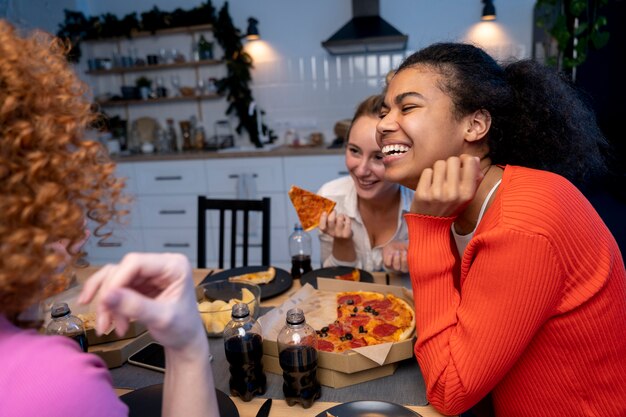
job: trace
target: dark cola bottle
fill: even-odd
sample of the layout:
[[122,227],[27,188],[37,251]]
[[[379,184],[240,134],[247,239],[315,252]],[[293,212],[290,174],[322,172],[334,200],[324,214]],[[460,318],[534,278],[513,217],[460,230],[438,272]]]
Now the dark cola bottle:
[[256,395],[263,395],[266,390],[266,376],[264,372],[262,363],[263,351],[263,340],[261,334],[261,325],[251,316],[247,303],[238,303],[232,307],[231,321],[226,326],[223,333],[226,358],[230,365],[230,392],[232,396],[238,396],[244,401],[250,401]]
[[71,311],[67,303],[54,303],[51,310],[51,317],[52,319],[46,328],[46,334],[53,335],[63,335],[74,339],[79,345],[83,352],[88,352],[88,343],[84,324],[81,319],[71,314]]
[[294,279],[297,279],[306,273],[312,270],[311,264],[312,242],[311,236],[305,231],[299,223],[296,223],[293,232],[289,238],[289,250],[292,261],[291,274]]
[[283,372],[283,390],[286,402],[290,407],[299,402],[305,409],[311,407],[314,401],[321,397],[321,387],[317,377],[317,366],[318,362],[317,347],[317,338],[315,330],[306,323],[303,311],[297,307],[288,311],[286,315],[286,324],[281,330],[277,338],[279,353],[279,362]]

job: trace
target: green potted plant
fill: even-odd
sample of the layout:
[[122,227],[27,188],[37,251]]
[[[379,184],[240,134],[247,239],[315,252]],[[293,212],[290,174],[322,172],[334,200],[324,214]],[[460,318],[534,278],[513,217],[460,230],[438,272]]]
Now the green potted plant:
[[[609,0],[536,0],[534,14],[535,27],[533,53],[535,57],[544,59],[548,65],[554,66],[568,74],[575,81],[575,68],[583,63],[586,59],[590,48],[600,49],[606,45],[609,39],[606,16],[602,12],[602,8],[607,4]],[[541,44],[544,56],[540,56],[536,50],[537,44]]]
[[137,88],[139,88],[141,98],[145,100],[146,99],[150,98],[152,91],[151,87],[152,85],[152,80],[144,76],[140,76],[142,77],[137,78],[135,82]]

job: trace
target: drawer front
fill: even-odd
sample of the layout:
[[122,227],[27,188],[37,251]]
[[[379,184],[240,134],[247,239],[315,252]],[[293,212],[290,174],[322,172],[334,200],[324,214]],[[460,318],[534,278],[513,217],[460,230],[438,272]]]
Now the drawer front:
[[269,157],[265,158],[242,158],[212,159],[206,161],[206,173],[209,193],[233,193],[237,195],[238,186],[245,186],[240,182],[245,181],[243,174],[248,174],[252,177],[253,185],[256,189],[257,193],[268,192],[275,192],[284,191],[283,172],[282,159],[277,157]]
[[[257,200],[267,196],[271,199],[270,206],[270,227],[286,227],[287,213],[286,214],[287,195],[283,191],[282,193],[261,193],[257,196]],[[216,227],[219,225],[219,212],[215,210],[209,210],[206,215],[207,217],[207,224]],[[220,199],[236,199],[236,195],[229,193],[211,193],[207,198]],[[260,231],[261,223],[260,212],[255,212],[258,217],[257,223]],[[226,216],[226,224],[230,226],[230,216],[227,211]],[[255,213],[251,211],[251,218]],[[238,227],[238,230],[243,230]]]
[[119,262],[128,252],[142,252],[144,249],[142,234],[139,229],[123,228],[115,229],[112,236],[108,238],[105,242],[99,242],[100,238],[93,236],[88,240],[83,249],[87,252],[87,260],[92,264],[96,265],[104,263]]
[[323,184],[329,181],[348,174],[345,164],[345,157],[342,155],[326,155],[324,156],[305,156],[285,157],[284,162],[286,189],[288,190],[292,184],[315,193]]
[[142,223],[143,227],[171,228],[186,227],[196,228],[197,224],[197,195],[173,195],[171,196],[141,196],[138,201],[139,211],[141,214]]
[[195,228],[161,229],[151,229],[143,229],[143,236],[145,244],[145,251],[152,252],[162,253],[166,252],[179,253],[186,255],[190,262],[194,263],[197,256],[197,233]]
[[134,168],[134,164],[130,163],[117,163],[116,168],[116,176],[120,177],[125,179],[125,183],[126,185],[125,189],[125,193],[133,195],[137,193],[137,181],[136,174]]
[[138,163],[134,164],[137,177],[137,182],[138,192],[140,195],[161,194],[201,194],[205,193],[207,188],[205,178],[204,165],[204,161],[188,161],[178,162],[160,162]]

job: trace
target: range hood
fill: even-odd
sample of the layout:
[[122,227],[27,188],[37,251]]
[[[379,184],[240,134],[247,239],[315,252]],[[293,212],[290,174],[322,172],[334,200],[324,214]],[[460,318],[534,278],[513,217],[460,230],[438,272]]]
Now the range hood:
[[373,52],[396,51],[406,49],[408,37],[400,32],[379,16],[379,0],[352,0],[353,18],[328,39],[320,44],[332,54],[349,54]]

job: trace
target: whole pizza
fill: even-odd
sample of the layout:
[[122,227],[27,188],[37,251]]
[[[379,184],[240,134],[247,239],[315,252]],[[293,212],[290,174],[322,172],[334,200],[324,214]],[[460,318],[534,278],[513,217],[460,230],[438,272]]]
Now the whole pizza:
[[341,292],[336,294],[336,320],[320,328],[316,328],[318,339],[318,350],[322,351],[339,353],[356,348],[390,342],[397,342],[409,339],[413,334],[415,326],[415,318],[413,309],[406,301],[394,295],[368,291],[356,291],[354,292]]

